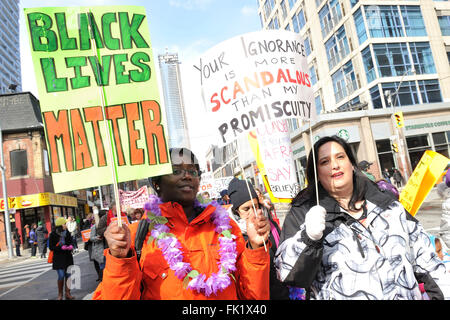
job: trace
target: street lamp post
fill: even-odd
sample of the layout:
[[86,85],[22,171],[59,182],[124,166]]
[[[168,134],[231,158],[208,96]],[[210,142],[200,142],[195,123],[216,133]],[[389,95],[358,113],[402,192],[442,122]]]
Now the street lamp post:
[[[414,74],[416,74],[414,67],[412,67],[407,69],[403,74],[399,84],[394,94],[389,90],[385,91],[385,96],[387,97],[388,101],[392,108],[391,120],[393,121],[394,125],[395,135],[398,142],[398,149],[402,166],[403,171],[403,175],[406,182],[409,178],[409,175],[407,166],[407,146],[405,141],[404,128],[399,128],[396,124],[396,120],[394,114],[396,113],[395,108],[396,103],[398,100],[398,93],[400,89],[405,77],[410,71]],[[394,95],[395,100],[392,99]]]
[[6,178],[6,172],[5,174],[6,169],[4,165],[3,148],[2,131],[0,126],[0,161],[1,161],[0,165],[0,169],[2,173],[3,194],[4,200],[4,214],[5,228],[8,250],[8,255],[10,259],[13,257],[13,250],[11,236],[11,225],[9,217],[9,211],[7,191]]

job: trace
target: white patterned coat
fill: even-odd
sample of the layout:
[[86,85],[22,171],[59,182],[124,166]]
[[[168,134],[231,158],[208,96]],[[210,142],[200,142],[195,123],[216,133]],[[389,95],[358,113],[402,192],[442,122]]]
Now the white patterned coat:
[[307,201],[294,203],[284,222],[282,234],[282,242],[276,254],[275,262],[279,279],[291,285],[307,288],[311,299],[368,299],[372,300],[415,299],[423,299],[417,282],[423,282],[429,296],[436,299],[449,298],[450,280],[444,265],[437,256],[428,236],[418,221],[409,214],[400,203],[378,190],[372,182],[367,181],[368,190],[366,194],[367,208],[367,228],[342,210],[334,199],[329,196],[322,190],[319,203],[327,209],[326,226],[323,239],[314,242],[306,235],[304,221],[309,208],[316,204]]

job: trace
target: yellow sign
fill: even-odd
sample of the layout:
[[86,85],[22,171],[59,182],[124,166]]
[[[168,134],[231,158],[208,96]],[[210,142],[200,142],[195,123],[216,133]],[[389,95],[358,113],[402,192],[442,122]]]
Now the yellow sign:
[[276,198],[273,193],[270,186],[267,176],[266,170],[260,154],[260,149],[257,138],[252,133],[248,133],[248,140],[256,160],[256,162],[263,180],[266,190],[267,190],[270,197],[271,202],[286,203],[291,203],[292,199],[290,198]]
[[[49,193],[39,193],[35,194],[13,197],[8,197],[8,209],[23,209],[51,205],[63,206],[74,207],[78,206],[77,202],[77,198],[59,194]],[[0,211],[4,211],[5,207],[3,198],[0,201]]]
[[396,124],[397,127],[400,128],[404,127],[404,120],[402,111],[400,111],[395,113],[394,112],[394,117]]
[[444,156],[431,150],[426,150],[416,167],[414,171],[400,195],[399,199],[403,206],[414,216],[440,176],[445,167],[450,160]]

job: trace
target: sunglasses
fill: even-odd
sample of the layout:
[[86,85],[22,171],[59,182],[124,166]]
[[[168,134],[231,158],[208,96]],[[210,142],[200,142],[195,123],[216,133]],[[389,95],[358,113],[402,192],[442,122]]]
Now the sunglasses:
[[172,171],[172,175],[179,177],[183,176],[188,173],[189,173],[189,175],[193,177],[197,177],[199,176],[199,172],[197,170],[193,169],[187,169],[189,170],[178,168],[172,168],[173,172]]

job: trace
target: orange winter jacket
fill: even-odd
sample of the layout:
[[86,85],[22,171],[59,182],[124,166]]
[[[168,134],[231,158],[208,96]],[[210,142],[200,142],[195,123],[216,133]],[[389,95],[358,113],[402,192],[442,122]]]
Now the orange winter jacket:
[[[161,250],[156,246],[155,241],[148,243],[150,233],[149,231],[143,245],[141,258],[138,264],[134,247],[134,240],[138,224],[136,223],[130,226],[133,256],[129,258],[116,258],[109,254],[109,249],[105,250],[106,264],[103,274],[103,280],[94,292],[93,299],[98,300],[130,300],[145,299],[166,300],[172,299],[179,300],[196,300],[207,299],[216,300],[251,299],[269,299],[269,254],[263,247],[253,250],[248,248],[237,224],[231,218],[232,234],[236,235],[237,252],[236,271],[229,287],[222,291],[218,291],[217,295],[212,294],[208,297],[192,290],[183,288],[182,280],[178,279],[170,268],[163,255]],[[217,272],[220,259],[218,235],[215,231],[215,225],[210,218],[216,208],[210,205],[198,216],[189,223],[181,205],[174,202],[160,204],[161,214],[169,220],[167,224],[182,246],[184,261],[190,263],[192,268],[209,277],[213,273]]]

